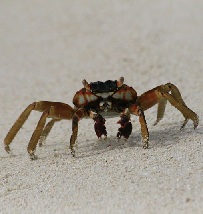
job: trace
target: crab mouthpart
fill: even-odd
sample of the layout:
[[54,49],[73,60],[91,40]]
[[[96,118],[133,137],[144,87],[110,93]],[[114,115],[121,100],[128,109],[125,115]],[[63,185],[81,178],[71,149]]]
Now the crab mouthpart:
[[104,101],[100,102],[99,106],[100,104],[100,110],[105,111],[103,112],[108,112],[111,108],[112,110],[112,103],[108,101],[106,102],[102,102]]

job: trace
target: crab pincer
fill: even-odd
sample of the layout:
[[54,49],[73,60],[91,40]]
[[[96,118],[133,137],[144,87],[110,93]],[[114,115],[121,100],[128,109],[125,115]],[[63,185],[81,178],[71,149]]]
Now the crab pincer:
[[124,114],[121,114],[120,118],[122,118],[116,123],[121,125],[121,126],[118,130],[117,135],[117,139],[119,139],[123,136],[126,139],[128,139],[130,135],[132,132],[132,123],[130,122],[130,118]]
[[107,133],[105,125],[105,121],[106,121],[99,113],[94,119],[95,125],[94,123],[94,128],[97,136],[100,140],[101,138],[101,137],[103,134],[106,140],[107,137]]

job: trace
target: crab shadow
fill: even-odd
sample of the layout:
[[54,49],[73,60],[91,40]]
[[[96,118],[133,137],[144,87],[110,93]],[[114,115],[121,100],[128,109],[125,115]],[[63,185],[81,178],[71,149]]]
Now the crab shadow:
[[[76,158],[82,158],[89,157],[106,153],[110,151],[117,150],[123,150],[127,148],[138,148],[142,149],[142,146],[140,130],[134,130],[133,132],[127,141],[123,139],[117,140],[115,131],[115,136],[112,135],[107,138],[107,140],[103,140],[99,141],[96,136],[93,137],[82,142],[81,138],[78,141],[78,147],[76,150]],[[180,126],[176,124],[171,124],[166,129],[162,126],[155,126],[157,127],[151,126],[149,128],[149,149],[153,149],[175,145],[179,143],[183,139],[187,139],[189,136],[197,134],[199,135],[203,135],[203,133],[199,126],[196,131],[189,124],[184,130],[180,130]],[[62,155],[68,155],[72,156],[68,148],[64,153],[64,145],[60,145],[57,141],[56,143],[50,145],[47,141],[42,147],[45,151],[47,147],[55,147],[54,151],[58,154],[59,153]],[[24,153],[16,155],[12,153],[11,155],[1,156],[0,159],[5,159],[9,158],[14,157],[24,156]],[[39,159],[46,159],[44,158],[39,156]],[[64,142],[65,145],[68,142]]]
[[[117,140],[116,137],[112,136],[108,137],[107,140],[98,141],[95,136],[95,140],[89,140],[88,143],[79,143],[78,147],[77,158],[81,158],[88,157],[95,155],[97,155],[110,151],[118,149],[122,150],[126,148],[135,147],[140,147],[141,150],[142,148],[141,136],[140,133],[134,131],[128,140],[123,139]],[[154,149],[162,147],[169,147],[167,146],[178,144],[182,139],[186,139],[197,131],[192,128],[191,126],[187,127],[183,130],[180,130],[180,126],[176,125],[173,125],[167,128],[153,129],[153,125],[149,129],[149,149]],[[201,133],[197,132],[199,133],[197,134],[203,134]]]

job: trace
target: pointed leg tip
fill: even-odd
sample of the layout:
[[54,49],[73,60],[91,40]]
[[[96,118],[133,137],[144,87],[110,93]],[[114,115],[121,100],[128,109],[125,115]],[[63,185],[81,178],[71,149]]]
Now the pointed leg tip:
[[28,153],[31,161],[32,160],[37,160],[39,158],[37,157],[39,156],[35,155],[35,151],[32,150],[28,151]]
[[10,154],[11,151],[9,146],[7,145],[5,145],[4,148],[7,153]]
[[155,127],[157,125],[159,121],[155,121],[153,124]]
[[76,157],[75,152],[75,150],[71,150],[71,155],[75,158]]
[[180,128],[180,130],[184,130],[185,126],[185,124],[183,127],[183,124]]
[[199,117],[197,115],[197,118],[193,121],[194,129],[196,129],[198,127],[199,123]]
[[189,120],[189,118],[185,117],[185,119],[182,124],[180,128],[180,130],[184,130],[185,127]]
[[46,138],[45,136],[41,136],[38,142],[39,147],[42,147],[44,142],[45,142]]
[[157,118],[157,119],[154,123],[153,125],[155,126],[162,120],[162,116],[161,118]]
[[36,160],[38,159],[38,156],[33,154],[31,155],[30,156],[30,160],[33,160],[31,161]]
[[[184,130],[185,127],[189,119],[187,117],[181,126],[180,129],[180,130]],[[199,120],[195,120],[194,119],[193,124],[195,130],[197,128],[199,124]]]
[[194,125],[194,129],[196,129],[197,128],[199,124],[197,123],[195,124]]
[[149,147],[148,142],[144,142],[143,145],[143,149],[148,149]]

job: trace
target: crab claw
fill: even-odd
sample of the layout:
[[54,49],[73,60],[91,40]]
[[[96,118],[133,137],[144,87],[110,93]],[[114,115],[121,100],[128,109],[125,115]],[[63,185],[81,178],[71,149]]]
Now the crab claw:
[[132,123],[130,121],[130,115],[129,110],[126,110],[125,112],[121,114],[120,118],[122,118],[116,123],[121,125],[122,126],[118,129],[117,138],[118,139],[119,139],[123,136],[126,139],[128,139],[130,135],[132,132]]
[[93,118],[95,122],[94,127],[97,137],[100,139],[102,135],[106,136],[104,137],[107,138],[107,133],[105,125],[105,121],[107,121],[99,114]]

